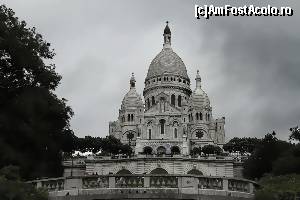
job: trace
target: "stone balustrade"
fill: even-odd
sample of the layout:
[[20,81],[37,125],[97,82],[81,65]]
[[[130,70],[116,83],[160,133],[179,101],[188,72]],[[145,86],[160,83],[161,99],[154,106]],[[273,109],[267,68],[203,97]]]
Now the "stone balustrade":
[[28,182],[39,188],[46,188],[52,196],[64,194],[64,191],[81,191],[85,194],[89,191],[101,191],[105,193],[105,188],[108,191],[115,189],[125,192],[131,191],[132,188],[138,192],[142,189],[145,193],[154,189],[167,189],[176,191],[179,193],[184,193],[186,192],[196,194],[216,192],[223,195],[231,193],[236,194],[234,195],[241,194],[248,195],[249,197],[253,196],[254,190],[257,185],[255,182],[249,180],[226,177],[199,176],[189,175],[156,175],[150,174],[128,175],[115,175],[100,175],[84,176],[70,177],[46,179],[37,180]]

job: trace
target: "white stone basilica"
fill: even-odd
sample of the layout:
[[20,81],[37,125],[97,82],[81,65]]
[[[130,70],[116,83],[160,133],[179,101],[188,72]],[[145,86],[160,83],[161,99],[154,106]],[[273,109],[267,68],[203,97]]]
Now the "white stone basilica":
[[181,58],[175,53],[171,47],[171,32],[168,23],[164,30],[164,41],[163,48],[159,54],[153,59],[149,67],[147,75],[145,79],[145,87],[143,92],[144,102],[141,96],[136,90],[135,86],[136,82],[133,73],[130,82],[130,89],[123,99],[119,113],[118,121],[109,122],[109,134],[118,138],[124,143],[129,143],[134,150],[136,155],[144,153],[159,154],[174,154],[189,155],[191,150],[196,147],[202,147],[209,144],[222,146],[224,144],[225,134],[224,126],[225,122],[225,117],[215,119],[212,114],[212,109],[208,96],[203,90],[201,86],[201,78],[198,70],[196,77],[196,87],[193,92],[190,87],[190,78],[188,77],[186,67]]
[[[78,167],[71,167],[70,162],[65,164],[65,176],[76,175],[87,175],[130,174],[134,175],[151,174],[160,174],[181,175],[192,174],[208,176],[231,177],[241,177],[242,163],[237,161],[232,157],[224,154],[220,155],[199,155],[199,151],[195,152],[200,147],[211,144],[221,146],[224,144],[225,134],[224,128],[225,118],[215,119],[212,114],[212,108],[208,96],[203,90],[201,86],[201,79],[198,71],[196,77],[196,87],[193,92],[190,88],[190,80],[187,74],[186,66],[178,55],[171,49],[171,32],[167,23],[164,32],[164,41],[163,48],[159,54],[153,59],[149,67],[145,82],[145,87],[143,93],[144,101],[137,91],[135,86],[136,82],[133,73],[130,82],[130,89],[123,99],[119,113],[118,120],[109,123],[109,134],[120,139],[122,143],[131,145],[135,155],[128,156],[120,155],[109,156],[107,155],[95,155],[87,158],[74,165]],[[192,149],[195,154],[191,153]]]

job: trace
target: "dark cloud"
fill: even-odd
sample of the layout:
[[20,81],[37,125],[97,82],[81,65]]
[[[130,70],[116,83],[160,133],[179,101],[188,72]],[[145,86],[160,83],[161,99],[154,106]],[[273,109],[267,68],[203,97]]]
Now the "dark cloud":
[[[190,77],[193,81],[198,68],[203,79],[203,87],[210,97],[215,117],[226,116],[226,134],[228,139],[234,136],[261,136],[273,130],[277,131],[281,138],[287,138],[290,127],[300,123],[300,77],[300,58],[299,54],[300,46],[299,10],[300,6],[297,0],[284,1],[226,1],[226,4],[237,6],[247,4],[282,6],[291,6],[294,10],[294,16],[290,17],[213,17],[209,20],[196,20],[193,13],[195,4],[204,4],[225,5],[223,1],[159,1],[155,2],[137,0],[133,1],[94,1],[73,0],[61,1],[47,1],[30,0],[26,1],[8,0],[4,4],[13,9],[20,18],[26,20],[30,26],[35,26],[54,47],[57,55],[54,61],[57,66],[57,71],[64,77],[57,93],[61,96],[67,98],[75,113],[71,124],[77,135],[82,136],[89,134],[103,136],[108,133],[108,122],[116,119],[121,102],[129,87],[129,79],[132,71],[136,74],[138,91],[142,93],[144,79],[151,61],[162,48],[162,33],[165,21],[170,19],[171,23],[173,49],[181,56],[186,65]],[[196,86],[192,82],[192,89]]]

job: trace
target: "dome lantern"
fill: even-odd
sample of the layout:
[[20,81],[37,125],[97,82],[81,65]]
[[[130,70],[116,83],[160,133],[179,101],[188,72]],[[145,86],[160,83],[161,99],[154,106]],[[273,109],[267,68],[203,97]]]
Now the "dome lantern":
[[135,79],[134,74],[133,72],[130,80],[130,88],[135,88],[135,84],[136,80]]
[[196,81],[196,88],[201,88],[201,78],[199,74],[199,70],[197,70],[197,74],[195,79]]
[[166,28],[165,26],[163,37],[164,35],[164,42],[163,47],[166,48],[171,48],[171,33],[170,29],[168,25],[168,23],[170,22],[166,21]]

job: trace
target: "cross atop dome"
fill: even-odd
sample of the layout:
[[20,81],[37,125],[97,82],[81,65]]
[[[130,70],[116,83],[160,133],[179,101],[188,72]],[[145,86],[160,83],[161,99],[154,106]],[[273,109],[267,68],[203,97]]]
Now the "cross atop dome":
[[165,26],[163,37],[164,35],[164,48],[170,48],[171,44],[171,31],[168,25],[169,23],[169,21],[166,21],[166,28]]

